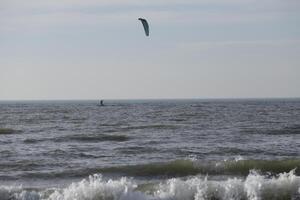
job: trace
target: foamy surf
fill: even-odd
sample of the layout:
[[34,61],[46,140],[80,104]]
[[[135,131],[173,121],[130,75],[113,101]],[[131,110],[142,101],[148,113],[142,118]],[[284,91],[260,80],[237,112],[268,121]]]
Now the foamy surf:
[[0,186],[0,194],[1,200],[91,200],[204,200],[208,199],[233,200],[262,200],[291,199],[300,199],[300,177],[296,175],[294,169],[288,173],[283,173],[270,177],[262,175],[255,171],[251,171],[249,175],[244,179],[235,177],[222,180],[214,180],[207,176],[203,177],[194,176],[184,179],[174,178],[159,182],[154,182],[138,183],[135,179],[125,177],[114,180],[106,180],[99,174],[93,175],[79,182],[75,182],[64,188],[49,188],[40,190],[28,189],[20,186],[16,187]]

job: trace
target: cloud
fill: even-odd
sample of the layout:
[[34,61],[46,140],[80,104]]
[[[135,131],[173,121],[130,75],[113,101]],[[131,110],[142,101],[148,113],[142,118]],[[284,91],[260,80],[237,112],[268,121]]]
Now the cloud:
[[242,0],[244,1],[236,0],[162,0],[154,0],[150,1],[146,0],[53,0],[49,1],[31,0],[25,0],[27,1],[19,0],[7,0],[6,5],[22,7],[42,7],[47,6],[45,7],[52,6],[92,6],[119,5],[161,5],[184,4],[237,4],[244,4],[248,2],[252,2],[256,0]]
[[181,51],[188,52],[194,52],[198,50],[219,49],[226,49],[230,48],[231,50],[236,49],[236,50],[243,49],[257,49],[255,50],[267,48],[272,49],[278,48],[280,49],[284,47],[291,48],[291,47],[295,47],[299,48],[300,44],[300,39],[290,39],[288,40],[247,40],[225,41],[214,41],[192,42],[186,42],[178,43],[177,45],[177,49]]
[[144,0],[53,0],[49,1],[33,0],[25,0],[27,1],[19,0],[6,0],[1,6],[5,5],[6,9],[15,10],[31,10],[64,9],[73,9],[84,8],[116,6],[120,8],[123,7],[135,7],[138,9],[142,8],[160,7],[171,8],[171,10],[175,6],[202,6],[206,8],[208,6],[226,8],[230,8],[239,9],[243,7],[247,10],[252,9],[256,9],[260,8],[265,10],[275,8],[279,9],[288,7],[293,8],[297,7],[299,9],[300,4],[298,0],[150,0],[152,1]]
[[82,27],[97,25],[111,25],[112,23],[125,24],[140,16],[149,17],[154,24],[187,24],[191,26],[194,24],[208,24],[213,23],[217,24],[238,23],[247,23],[251,22],[262,23],[290,17],[292,15],[300,17],[297,11],[300,11],[300,5],[299,1],[293,0],[236,0],[156,0],[149,1],[143,0],[53,0],[49,1],[33,0],[6,0],[2,5],[0,16],[0,31],[18,31],[24,29],[28,30],[30,29],[53,28],[67,26]]

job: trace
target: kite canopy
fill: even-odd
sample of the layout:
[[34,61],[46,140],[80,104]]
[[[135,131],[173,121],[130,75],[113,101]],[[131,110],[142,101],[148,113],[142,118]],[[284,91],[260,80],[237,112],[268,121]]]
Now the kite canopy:
[[146,19],[140,18],[137,19],[140,20],[142,22],[146,36],[149,36],[149,25]]

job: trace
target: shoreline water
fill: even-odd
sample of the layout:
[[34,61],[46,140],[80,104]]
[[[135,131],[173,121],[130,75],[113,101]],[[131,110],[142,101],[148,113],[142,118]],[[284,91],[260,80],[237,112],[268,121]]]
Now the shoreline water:
[[204,100],[124,101],[106,102],[109,106],[98,107],[96,101],[66,101],[20,102],[0,103],[0,197],[5,200],[11,199],[34,200],[44,199],[53,200],[67,200],[76,198],[80,200],[95,199],[149,199],[153,200],[200,199],[297,199],[300,193],[299,169],[300,165],[300,100]]
[[63,200],[76,199],[80,200],[91,199],[121,199],[125,200],[130,199],[158,200],[181,199],[183,200],[202,199],[264,199],[268,200],[275,199],[298,199],[300,195],[299,189],[300,185],[300,177],[295,175],[293,170],[288,173],[283,173],[276,176],[264,176],[253,170],[246,178],[241,178],[233,177],[212,179],[208,176],[198,176],[182,178],[175,178],[158,181],[158,180],[146,182],[124,177],[117,179],[104,179],[101,174],[92,175],[85,179],[58,187],[44,188],[27,188],[23,186],[0,186],[0,194],[3,200],[16,199],[36,199]]

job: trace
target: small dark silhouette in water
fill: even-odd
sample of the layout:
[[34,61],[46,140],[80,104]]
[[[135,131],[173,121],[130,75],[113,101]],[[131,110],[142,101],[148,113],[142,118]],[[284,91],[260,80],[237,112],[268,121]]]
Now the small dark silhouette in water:
[[101,100],[100,101],[100,106],[104,106],[104,103],[103,102],[105,101]]

